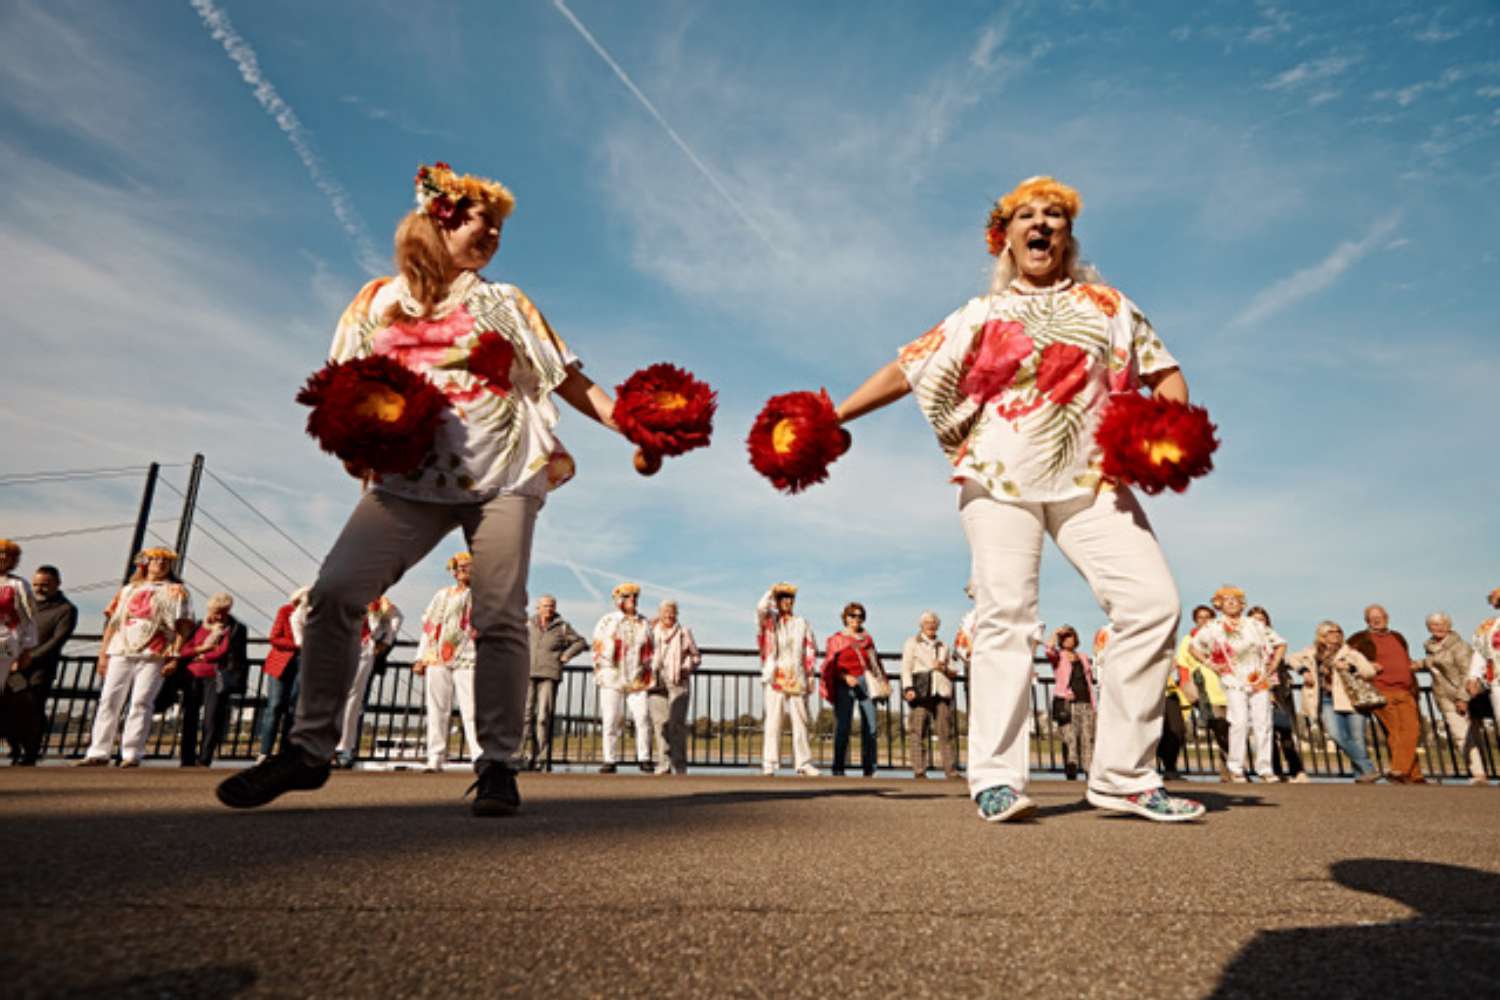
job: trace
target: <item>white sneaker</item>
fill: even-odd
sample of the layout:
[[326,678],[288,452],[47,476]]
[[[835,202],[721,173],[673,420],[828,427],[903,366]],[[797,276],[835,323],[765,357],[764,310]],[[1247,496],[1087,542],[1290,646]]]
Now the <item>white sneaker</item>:
[[263,763],[267,760],[268,754],[261,753],[256,755],[254,762],[254,764],[258,765]]
[[762,773],[764,776],[771,777],[775,776],[776,772],[776,768],[764,768],[763,766]]
[[1289,780],[1292,783],[1297,783],[1301,784],[1310,783],[1310,779],[1307,773],[1304,771],[1299,773]]
[[1488,778],[1476,776],[1470,778],[1468,784],[1475,786],[1487,786],[1489,783]]
[[1232,783],[1249,783],[1247,777],[1243,774],[1235,774],[1231,773],[1229,780]]
[[1281,783],[1284,779],[1274,774],[1272,774],[1263,776],[1260,780],[1266,783]]
[[807,764],[797,769],[797,774],[802,776],[813,777],[820,776],[821,772],[815,765]]

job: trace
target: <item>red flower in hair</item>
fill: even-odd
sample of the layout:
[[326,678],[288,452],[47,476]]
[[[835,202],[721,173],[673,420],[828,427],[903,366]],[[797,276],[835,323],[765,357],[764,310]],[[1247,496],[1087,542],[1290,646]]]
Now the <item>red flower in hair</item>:
[[1065,406],[1087,383],[1091,360],[1087,351],[1072,344],[1056,342],[1049,345],[1042,350],[1038,368],[1036,386],[1054,405]]
[[416,468],[430,449],[438,424],[449,403],[433,383],[390,357],[375,355],[344,362],[333,362],[312,375],[297,396],[297,402],[312,408],[305,427],[322,448],[347,462],[383,474],[399,474]]
[[512,387],[510,371],[515,355],[515,348],[508,339],[494,331],[487,331],[480,334],[469,354],[467,365],[470,373],[480,379],[491,392],[503,397],[508,396]]
[[709,444],[717,405],[716,394],[707,384],[694,378],[689,372],[666,363],[658,363],[635,372],[616,388],[616,399],[613,417],[624,436],[644,452],[657,455],[675,456]]
[[849,448],[849,435],[841,428],[838,416],[825,389],[815,393],[805,391],[783,394],[771,398],[754,421],[747,442],[752,466],[780,490],[794,494],[827,478],[828,466]]
[[1096,441],[1103,452],[1103,474],[1136,485],[1148,494],[1157,494],[1167,487],[1182,493],[1191,480],[1212,470],[1212,455],[1219,443],[1215,436],[1216,429],[1203,407],[1146,398],[1132,392],[1112,396],[1096,432]]
[[964,358],[965,373],[959,385],[959,390],[972,400],[983,404],[997,397],[1012,384],[1021,364],[1033,351],[1034,343],[1020,322],[993,320],[982,326],[976,346]]

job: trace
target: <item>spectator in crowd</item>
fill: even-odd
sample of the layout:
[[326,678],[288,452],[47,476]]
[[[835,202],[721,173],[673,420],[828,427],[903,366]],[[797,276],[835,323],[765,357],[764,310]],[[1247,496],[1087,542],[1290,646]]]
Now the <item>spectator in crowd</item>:
[[1174,666],[1168,677],[1165,693],[1162,735],[1158,743],[1157,756],[1164,780],[1182,780],[1182,775],[1178,767],[1179,757],[1186,743],[1186,724],[1183,713],[1185,709],[1190,711],[1199,695],[1189,670],[1178,665],[1174,656]]
[[524,713],[523,750],[523,766],[530,771],[546,765],[550,758],[553,721],[557,690],[562,678],[564,665],[575,656],[589,648],[589,643],[580,635],[557,612],[556,597],[545,593],[537,601],[536,614],[528,620],[530,656],[529,684]]
[[1218,673],[1225,689],[1230,729],[1227,767],[1233,782],[1246,782],[1246,752],[1250,731],[1255,737],[1255,762],[1262,780],[1276,781],[1271,764],[1272,729],[1267,654],[1270,636],[1258,620],[1244,617],[1246,602],[1242,588],[1225,585],[1215,593],[1212,603],[1220,616],[1195,631],[1190,648],[1197,659],[1208,664],[1210,670]]
[[688,715],[690,700],[690,679],[702,659],[691,630],[680,622],[678,602],[670,599],[663,601],[652,625],[652,655],[651,684],[647,692],[655,750],[655,774],[686,773],[688,754]]
[[[1483,620],[1476,630],[1472,642],[1474,652],[1466,687],[1472,698],[1480,697],[1487,687],[1497,734],[1500,734],[1500,684],[1497,675],[1500,671],[1500,617],[1493,616]],[[1500,587],[1488,594],[1488,602],[1491,608],[1500,610]]]
[[956,670],[966,670],[972,654],[972,642],[976,613],[973,604],[974,596],[973,585],[969,582],[964,589],[964,593],[971,605],[961,619],[951,647],[950,660]]
[[1229,742],[1229,731],[1226,696],[1218,672],[1199,660],[1193,653],[1192,642],[1198,631],[1215,617],[1214,609],[1206,605],[1197,605],[1192,612],[1193,629],[1179,641],[1174,661],[1176,666],[1191,679],[1198,693],[1197,704],[1200,723],[1212,736],[1219,750],[1218,769],[1220,781],[1227,782],[1231,779],[1227,766]]
[[873,637],[865,630],[866,610],[859,602],[849,602],[842,611],[843,628],[828,639],[821,670],[820,694],[833,704],[835,721],[832,773],[838,777],[846,773],[853,714],[857,706],[861,719],[861,770],[865,777],[873,776],[877,767],[878,743],[876,738],[877,702],[890,696],[889,684],[879,660]]
[[1269,612],[1263,607],[1257,606],[1249,609],[1248,615],[1261,623],[1268,635],[1266,667],[1270,682],[1272,721],[1272,763],[1274,780],[1285,780],[1298,783],[1309,782],[1298,746],[1290,671],[1285,660],[1288,644],[1273,628]]
[[[1074,780],[1081,771],[1087,780],[1092,761],[1096,721],[1095,680],[1093,676],[1093,664],[1088,655],[1079,651],[1079,635],[1071,625],[1065,625],[1055,631],[1045,647],[1045,654],[1053,669],[1052,713],[1054,722],[1060,727],[1066,780]],[[1106,631],[1106,638],[1098,646],[1101,652],[1109,645]]]
[[928,761],[928,734],[935,731],[941,767],[946,778],[955,779],[959,777],[954,706],[957,672],[949,650],[939,637],[940,620],[935,611],[927,610],[920,616],[918,633],[904,641],[902,657],[902,691],[909,708],[907,747],[914,778],[925,779]]
[[35,596],[26,580],[12,571],[19,563],[22,551],[19,544],[9,539],[0,539],[0,723],[10,744],[13,759],[20,759],[25,747],[33,743],[36,717],[27,676],[33,649],[38,643]]
[[182,646],[180,656],[185,665],[179,744],[181,767],[211,766],[227,715],[227,705],[232,669],[231,651],[235,628],[239,623],[230,616],[233,600],[229,594],[220,591],[209,598],[205,617]]
[[259,750],[256,763],[262,763],[274,752],[278,733],[284,744],[294,718],[299,687],[300,653],[307,616],[307,598],[311,588],[306,585],[294,591],[278,610],[269,637],[270,649],[263,663],[262,672],[267,678],[266,704],[258,720],[257,731]]
[[1379,776],[1366,751],[1365,731],[1366,719],[1354,707],[1344,678],[1350,673],[1369,681],[1376,676],[1377,670],[1362,654],[1345,643],[1343,631],[1337,623],[1325,620],[1317,625],[1314,644],[1291,657],[1291,664],[1303,676],[1302,711],[1309,720],[1321,717],[1323,729],[1350,761],[1358,783],[1378,782]]
[[20,671],[26,680],[34,723],[28,727],[30,740],[12,748],[12,759],[20,766],[33,766],[41,756],[46,743],[49,721],[48,704],[64,648],[76,629],[78,614],[77,607],[62,593],[60,572],[54,565],[42,565],[37,568],[31,581],[35,599],[35,616],[37,643],[30,651],[30,662]]
[[1466,684],[1474,651],[1453,629],[1451,617],[1445,612],[1437,611],[1428,615],[1425,623],[1430,636],[1424,641],[1424,657],[1417,666],[1429,673],[1433,696],[1445,722],[1452,747],[1469,772],[1471,784],[1483,785],[1488,783],[1476,731],[1472,731],[1469,709],[1470,696]]
[[449,734],[455,697],[459,706],[467,749],[471,760],[480,756],[476,727],[474,696],[475,632],[471,624],[472,592],[470,588],[472,556],[466,551],[454,554],[446,565],[455,583],[438,591],[431,600],[422,618],[422,633],[413,668],[425,680],[426,734],[426,772],[442,772],[448,758]]
[[345,699],[339,718],[339,736],[331,766],[345,769],[352,768],[359,751],[360,725],[372,675],[383,672],[386,661],[399,637],[404,618],[402,612],[383,594],[367,606],[361,625],[359,657],[352,685]]
[[90,747],[76,766],[106,766],[113,752],[122,709],[128,699],[129,709],[121,742],[121,767],[138,767],[144,754],[156,696],[165,678],[178,668],[181,645],[194,626],[189,594],[174,573],[177,554],[166,548],[149,548],[138,554],[135,572],[111,603],[109,616],[103,636],[96,670],[105,679],[97,704]]
[[1420,741],[1421,725],[1417,702],[1417,685],[1407,641],[1401,633],[1391,630],[1386,609],[1378,604],[1372,604],[1365,609],[1364,617],[1367,628],[1349,637],[1348,644],[1376,666],[1375,686],[1386,699],[1386,704],[1374,711],[1386,733],[1390,756],[1390,768],[1386,776],[1391,782],[1417,784],[1426,783],[1417,758],[1417,748]]
[[615,587],[612,596],[617,608],[601,618],[594,629],[592,646],[595,684],[598,690],[603,734],[603,760],[600,773],[617,772],[627,704],[635,721],[637,758],[642,771],[649,771],[650,731],[649,704],[646,692],[651,683],[652,629],[649,622],[637,612],[640,586],[626,581]]
[[794,766],[796,774],[815,777],[820,773],[813,763],[809,733],[808,697],[811,692],[816,669],[817,646],[814,633],[809,623],[795,612],[797,588],[789,583],[779,583],[772,586],[757,603],[758,643],[765,703],[765,717],[762,758],[763,774],[774,775],[780,764],[780,738],[783,713],[791,718]]

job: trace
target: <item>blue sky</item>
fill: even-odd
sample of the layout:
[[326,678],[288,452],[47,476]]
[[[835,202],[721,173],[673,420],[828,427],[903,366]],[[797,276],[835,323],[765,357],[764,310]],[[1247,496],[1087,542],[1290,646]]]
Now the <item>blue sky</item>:
[[[747,467],[742,438],[767,395],[825,384],[836,397],[985,285],[984,220],[991,200],[1026,175],[1049,172],[1078,186],[1086,204],[1076,228],[1087,256],[1148,313],[1222,429],[1217,471],[1185,494],[1146,501],[1188,605],[1233,581],[1297,644],[1323,616],[1354,626],[1366,601],[1383,600],[1410,637],[1437,607],[1471,630],[1500,574],[1493,430],[1500,377],[1493,298],[1500,266],[1500,15],[1491,3],[609,3],[587,0],[460,4],[235,2],[105,4],[11,0],[0,7],[0,286],[6,305],[3,472],[180,462],[202,450],[212,469],[320,553],[356,498],[353,484],[303,436],[295,388],[322,361],[338,311],[368,275],[382,271],[416,164],[437,159],[505,181],[519,201],[489,276],[524,287],[606,386],[658,359],[686,365],[721,390],[717,443],[644,480],[630,469],[628,447],[570,411],[560,427],[581,474],[549,499],[538,532],[531,592],[552,591],[577,625],[590,625],[619,577],[644,581],[648,608],[669,592],[708,644],[748,646],[753,602],[772,580],[799,581],[804,613],[826,634],[845,600],[863,600],[880,645],[893,648],[928,606],[956,625],[968,560],[941,454],[910,401],[854,425],[856,446],[825,484],[796,499],[777,495]],[[0,534],[19,536],[131,520],[139,482],[128,478],[0,488]],[[56,561],[73,585],[111,578],[124,558],[125,532],[28,542],[24,565]],[[314,566],[211,483],[205,508],[294,579]],[[1043,616],[1092,630],[1103,618],[1070,566],[1050,552],[1043,566]],[[279,591],[200,536],[191,553],[253,604],[274,610]],[[454,537],[395,590],[413,614],[438,584]]]

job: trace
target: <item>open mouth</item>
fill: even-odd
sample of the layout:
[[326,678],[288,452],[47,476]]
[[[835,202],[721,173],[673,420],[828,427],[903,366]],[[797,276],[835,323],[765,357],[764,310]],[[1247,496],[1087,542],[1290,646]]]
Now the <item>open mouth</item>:
[[1027,240],[1026,245],[1029,250],[1034,251],[1046,251],[1051,249],[1051,241],[1048,236],[1040,235],[1036,235]]

